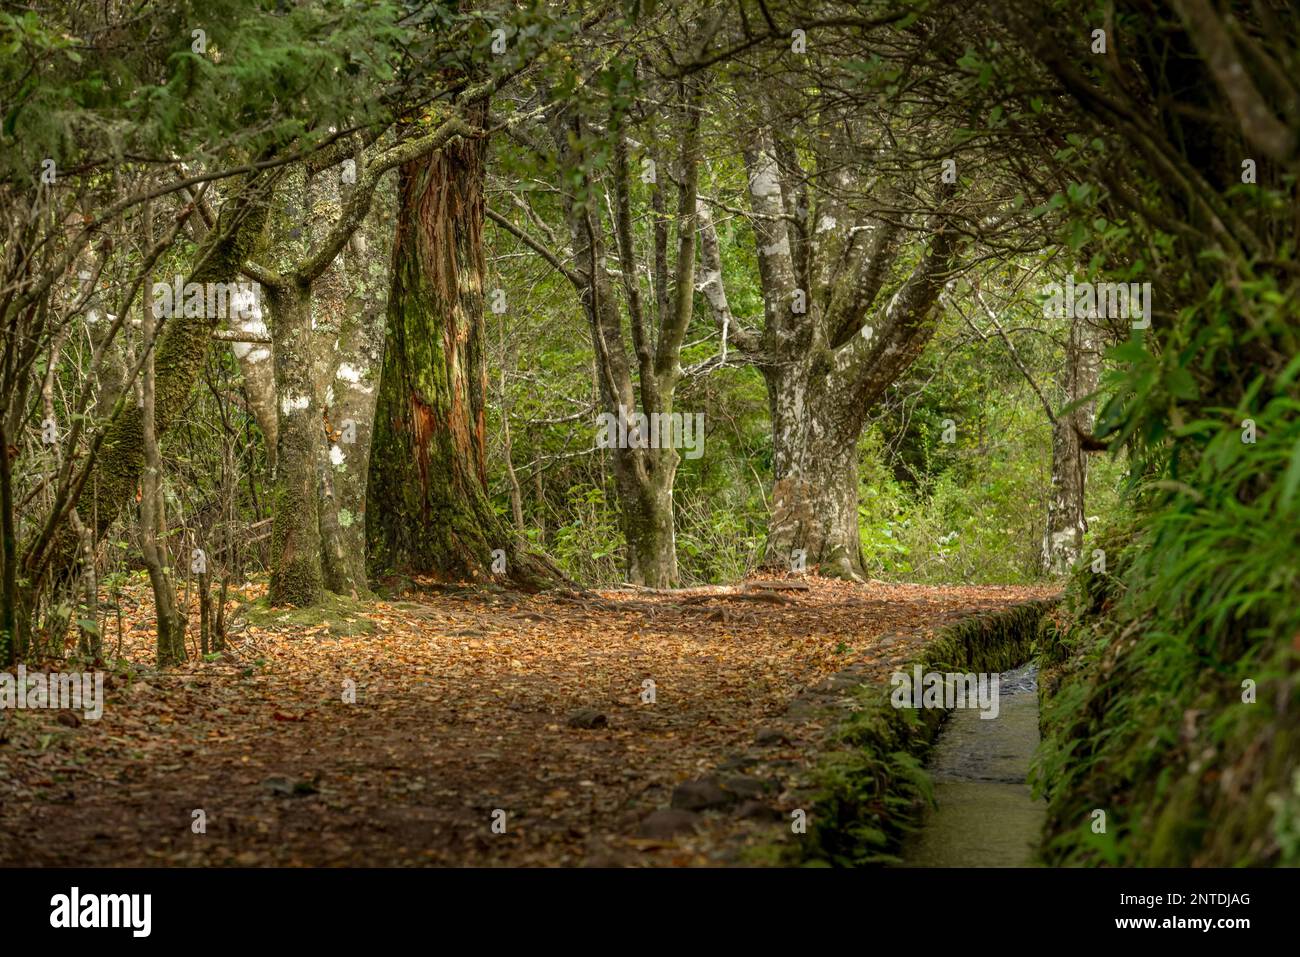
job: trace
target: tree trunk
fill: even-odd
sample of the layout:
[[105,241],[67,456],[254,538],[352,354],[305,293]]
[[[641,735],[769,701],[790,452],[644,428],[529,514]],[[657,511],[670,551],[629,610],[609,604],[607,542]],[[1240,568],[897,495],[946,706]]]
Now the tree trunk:
[[[644,415],[651,434],[662,434],[653,417],[671,415],[679,378],[682,343],[694,311],[699,139],[698,89],[693,87],[679,107],[682,123],[678,194],[676,263],[670,282],[667,204],[663,185],[656,182],[651,199],[655,212],[653,313],[649,315],[643,299],[632,224],[632,202],[626,138],[620,130],[615,140],[612,188],[614,238],[611,244],[619,257],[623,303],[617,298],[615,279],[607,269],[602,219],[595,191],[583,200],[567,191],[562,199],[573,248],[574,269],[567,270],[588,320],[593,342],[595,378],[603,414],[617,424],[619,441],[610,443],[626,556],[627,577],[632,583],[661,588],[677,585],[673,485],[681,455],[672,447],[651,448],[649,442],[636,442],[632,416]],[[585,123],[578,109],[558,113],[550,128],[565,178],[589,176],[576,143],[583,141]],[[629,356],[623,332],[623,308],[627,310],[633,350]]]
[[857,415],[837,419],[828,414],[828,403],[816,401],[816,390],[810,389],[805,370],[797,366],[781,366],[768,375],[769,404],[772,411],[774,449],[772,507],[766,554],[768,562],[777,567],[814,569],[824,575],[859,580],[863,575],[858,517],[858,476],[857,445],[863,422]]
[[[262,433],[265,444],[268,469],[273,476],[277,467],[278,418],[272,347],[261,343],[233,343],[231,347],[240,368],[249,408]],[[254,302],[250,315],[232,319],[230,324],[234,330],[260,336],[270,336],[263,317],[261,303]]]
[[675,541],[674,514],[672,490],[679,456],[674,449],[644,449],[638,462],[618,449],[614,456],[616,483],[620,489],[621,514],[628,550],[628,575],[631,582],[654,588],[669,588],[678,583]]
[[0,579],[0,665],[8,666],[20,651],[18,631],[17,546],[13,506],[11,458],[9,451],[10,443],[2,416],[0,416]]
[[[376,374],[382,347],[382,312],[386,287],[386,266],[367,253],[367,235],[378,240],[383,212],[371,206],[380,171],[348,194],[342,189],[340,165],[310,177],[303,166],[287,171],[278,197],[269,254],[273,269],[257,266],[269,307],[275,375],[271,389],[261,388],[275,411],[275,424],[264,433],[277,436],[270,602],[302,606],[318,602],[324,589],[355,598],[367,591],[363,525]],[[254,349],[243,357],[250,394],[259,383],[248,374],[258,372]]]
[[429,575],[446,580],[482,580],[493,574],[494,550],[506,555],[505,576],[525,585],[537,585],[540,565],[530,558],[495,513],[487,495],[485,445],[484,260],[482,242],[485,141],[466,138],[400,168],[398,213],[387,314],[387,333],[375,417],[365,525],[371,575]]
[[513,451],[510,428],[511,404],[508,397],[507,380],[507,368],[511,371],[517,370],[518,358],[517,339],[505,353],[499,379],[499,391],[502,407],[501,411],[503,451],[503,459],[506,466],[512,518],[516,532],[523,534],[525,530],[521,487],[513,461]]
[[[852,182],[846,167],[854,147],[841,135],[819,159],[838,188],[818,194],[811,235],[805,225],[805,188],[799,180],[795,149],[761,128],[744,151],[764,307],[764,328],[759,338],[737,329],[735,344],[755,357],[767,386],[773,433],[774,465],[773,509],[765,561],[778,568],[798,567],[799,559],[824,574],[861,580],[863,573],[857,512],[857,445],[868,411],[921,353],[939,324],[935,303],[957,260],[959,238],[942,213],[954,190],[944,187],[925,227],[930,243],[892,296],[880,295],[898,254],[898,226],[855,213],[842,202]],[[716,256],[706,247],[707,294],[718,322],[729,324]],[[869,221],[855,228],[856,218]]]
[[1085,318],[1071,321],[1061,382],[1063,399],[1053,427],[1051,492],[1042,548],[1042,564],[1045,571],[1057,575],[1065,575],[1079,558],[1087,528],[1085,498],[1088,453],[1082,448],[1081,435],[1092,434],[1096,402],[1090,401],[1069,408],[1096,390],[1099,374],[1098,332]]
[[278,400],[278,462],[273,495],[272,558],[269,599],[272,606],[311,606],[320,600],[323,588],[320,532],[318,522],[317,463],[322,425],[312,374],[312,348],[311,291],[295,283],[282,286],[265,286],[272,321],[274,361]]
[[[156,658],[159,668],[183,663],[187,657],[184,638],[187,617],[177,603],[174,587],[166,566],[165,501],[161,486],[161,459],[156,428],[155,317],[147,301],[142,308],[142,345],[146,352],[141,391],[141,441],[144,469],[142,477],[140,518],[142,551],[155,599],[156,637]],[[145,228],[152,241],[152,219],[146,214]],[[74,515],[73,528],[84,527]],[[92,538],[94,534],[85,528],[85,537]]]
[[[638,448],[630,446],[610,448],[626,550],[626,571],[629,582],[655,588],[676,586],[678,577],[675,549],[673,483],[680,457],[674,448]],[[598,239],[594,258],[590,253],[590,238],[578,220],[581,214],[573,214],[572,230],[578,242],[578,261],[587,261],[587,280],[579,287],[579,296],[590,323],[597,360],[597,383],[604,414],[626,421],[636,410],[632,381],[621,336],[621,318],[612,285],[601,267],[595,270],[595,282],[590,281],[591,261],[601,262]],[[656,411],[654,404],[648,403],[647,415]]]
[[[355,598],[367,592],[365,518],[370,453],[378,382],[383,355],[385,309],[388,295],[388,243],[395,206],[395,192],[387,180],[377,190],[366,217],[335,260],[314,285],[318,395],[325,422],[318,464],[320,495],[319,518],[325,588],[335,593]],[[313,221],[328,219],[320,213],[342,208],[346,195],[337,170],[330,170],[312,180]]]
[[[322,278],[329,284],[317,304],[325,307],[338,301],[339,323],[324,322],[323,329],[337,328],[337,346],[327,354],[333,358],[325,367],[326,378],[321,391],[325,419],[324,446],[319,460],[321,499],[319,516],[325,586],[334,593],[355,597],[367,591],[365,524],[369,463],[376,403],[376,387],[384,352],[384,317],[387,298],[387,261],[375,227],[392,216],[372,214],[364,231],[356,234],[332,271]],[[338,298],[330,294],[336,272],[339,286],[351,292]],[[382,204],[375,212],[389,214],[391,204]]]
[[[93,498],[77,505],[83,521],[90,525],[98,541],[134,496],[144,464],[143,441],[143,411],[133,403],[124,404],[107,429],[85,489],[93,490]],[[217,318],[189,317],[183,311],[167,320],[155,350],[156,384],[156,433],[161,438],[183,410],[207,358]],[[210,283],[235,281],[265,222],[266,205],[259,194],[265,178],[258,174],[245,181],[238,192],[223,205],[217,225],[203,242],[187,282]],[[43,542],[28,543],[23,552],[28,575],[39,574],[47,557],[56,578],[63,578],[76,559],[80,542],[69,524],[58,529],[46,553]]]

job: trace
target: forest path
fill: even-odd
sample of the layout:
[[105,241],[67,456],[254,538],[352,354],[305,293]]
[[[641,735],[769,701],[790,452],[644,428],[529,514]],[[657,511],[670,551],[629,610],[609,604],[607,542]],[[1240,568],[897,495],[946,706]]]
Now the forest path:
[[[767,760],[798,771],[812,765],[820,725],[791,732],[783,717],[793,698],[851,664],[865,662],[882,683],[951,617],[1048,596],[1053,588],[862,585],[811,579],[809,589],[698,589],[672,593],[604,592],[586,597],[450,592],[363,606],[376,634],[331,634],[331,626],[247,628],[232,637],[232,661],[191,664],[162,675],[152,668],[152,619],[145,595],[121,653],[138,666],[112,678],[102,719],[78,724],[66,711],[0,711],[0,865],[695,865],[743,860],[745,845],[768,843],[776,814],[789,811],[780,788],[741,808],[663,815],[678,784],[710,774],[763,733]],[[493,833],[496,810],[505,811],[505,833]],[[356,703],[344,703],[345,682],[355,682]],[[196,810],[206,818],[206,833],[193,833]]]

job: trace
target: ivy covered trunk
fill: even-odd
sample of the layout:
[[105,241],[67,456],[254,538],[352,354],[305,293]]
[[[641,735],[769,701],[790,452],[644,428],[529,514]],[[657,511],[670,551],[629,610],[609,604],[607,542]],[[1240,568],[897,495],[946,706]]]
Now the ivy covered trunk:
[[297,284],[265,286],[274,340],[274,360],[278,399],[277,475],[274,485],[271,570],[269,597],[271,605],[309,606],[321,600],[323,585],[320,532],[318,526],[317,459],[320,444],[321,419],[312,378],[312,334],[311,291]]
[[[365,527],[371,578],[387,575],[428,575],[447,580],[486,579],[497,570],[522,583],[533,580],[534,567],[494,511],[487,495],[485,447],[484,260],[482,244],[485,141],[463,138],[428,157],[400,166],[397,226],[392,259],[385,348],[374,421]],[[507,563],[493,570],[495,550]]]

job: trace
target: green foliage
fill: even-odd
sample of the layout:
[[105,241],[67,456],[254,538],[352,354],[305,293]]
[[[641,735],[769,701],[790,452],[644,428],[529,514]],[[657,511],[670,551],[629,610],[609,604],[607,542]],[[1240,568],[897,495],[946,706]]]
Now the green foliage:
[[[1018,583],[1042,580],[1040,551],[1051,479],[1051,425],[1038,398],[1000,341],[963,340],[956,316],[949,312],[936,345],[892,391],[876,423],[865,433],[859,449],[859,520],[866,572],[874,578],[925,582]],[[1030,334],[1018,334],[1018,351],[1038,383],[1052,395],[1057,388],[1052,375],[1064,359],[1053,328],[1034,329],[1036,304],[1022,301],[1015,317]],[[1093,456],[1090,460],[1086,500],[1089,514],[1118,519],[1125,509],[1120,500],[1124,461]],[[953,442],[944,442],[945,422],[951,423]]]
[[[1294,780],[1300,763],[1293,716],[1300,701],[1295,635],[1300,634],[1300,517],[1295,492],[1300,479],[1300,429],[1294,380],[1300,363],[1258,372],[1233,387],[1219,377],[1232,355],[1292,336],[1297,314],[1294,301],[1277,296],[1273,283],[1247,274],[1231,294],[1216,282],[1203,300],[1180,311],[1163,350],[1135,337],[1114,351],[1122,364],[1111,380],[1114,396],[1103,412],[1103,428],[1130,440],[1141,453],[1142,468],[1132,490],[1140,524],[1093,543],[1107,552],[1107,575],[1097,577],[1086,564],[1076,572],[1059,646],[1060,682],[1044,708],[1045,741],[1035,778],[1049,802],[1046,853],[1053,864],[1179,865],[1295,865]],[[1107,811],[1107,833],[1094,834],[1086,819],[1095,807]],[[1232,406],[1210,397],[1237,393]],[[1255,702],[1242,700],[1249,681]]]
[[875,690],[842,734],[843,749],[833,752],[820,769],[821,794],[817,802],[814,826],[802,849],[804,862],[824,862],[834,866],[851,867],[899,863],[897,853],[905,836],[913,831],[923,811],[933,800],[933,788],[922,764],[939,723],[929,713],[906,709],[895,711]]
[[384,2],[355,4],[337,1],[290,5],[280,11],[239,0],[160,4],[109,29],[75,5],[58,5],[16,16],[0,11],[0,85],[7,108],[0,130],[0,180],[35,183],[46,158],[54,159],[60,171],[112,157],[184,155],[192,166],[249,159],[297,139],[304,147],[329,135],[329,129],[363,125],[377,117],[382,102],[375,92],[393,80],[404,32],[397,27],[398,7]]
[[[614,547],[621,537],[616,506],[610,501],[602,488],[575,489],[570,489],[566,510],[571,517],[568,522],[556,529],[545,545],[567,575],[579,581],[611,583],[621,581],[623,577]],[[537,545],[543,545],[535,531],[529,538]]]

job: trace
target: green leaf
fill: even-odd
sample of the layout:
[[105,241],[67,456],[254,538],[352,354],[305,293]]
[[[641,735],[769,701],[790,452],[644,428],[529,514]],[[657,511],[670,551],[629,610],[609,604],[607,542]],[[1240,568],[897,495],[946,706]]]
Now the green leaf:
[[1289,509],[1300,484],[1300,439],[1294,445],[1287,470],[1283,478],[1281,489],[1280,504],[1283,509]]

